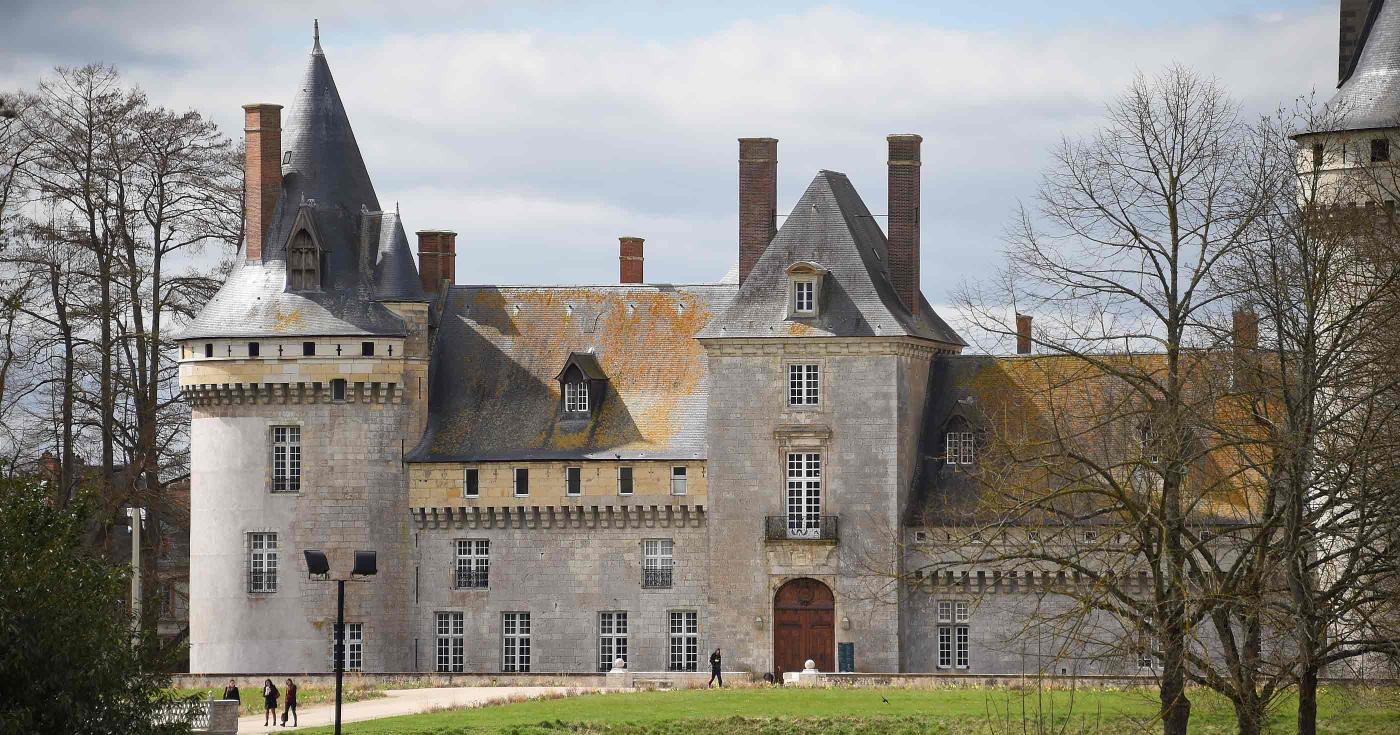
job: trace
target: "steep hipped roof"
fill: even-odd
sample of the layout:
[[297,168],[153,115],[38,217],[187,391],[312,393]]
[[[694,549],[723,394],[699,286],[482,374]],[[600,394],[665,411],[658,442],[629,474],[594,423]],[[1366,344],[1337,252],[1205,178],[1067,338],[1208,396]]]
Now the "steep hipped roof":
[[[707,359],[695,336],[734,295],[733,285],[630,285],[542,287],[516,286],[454,286],[448,292],[433,353],[428,427],[422,442],[407,458],[411,461],[478,461],[526,459],[703,459],[706,455]],[[566,417],[561,411],[558,375],[569,359],[588,354],[608,380],[606,392],[591,418]]]
[[[717,320],[702,332],[701,338],[816,336],[912,336],[959,347],[966,344],[922,299],[918,317],[910,314],[900,301],[889,281],[886,237],[845,175],[830,171],[818,173],[741,286],[733,303]],[[820,316],[810,319],[788,319],[788,266],[799,261],[813,261],[830,271],[823,277]]]
[[1400,1],[1376,0],[1359,41],[1360,49],[1354,54],[1351,68],[1328,105],[1341,112],[1342,121],[1338,126],[1338,130],[1359,130],[1400,126]]
[[[283,139],[282,191],[267,231],[261,260],[239,261],[220,290],[182,334],[181,338],[340,335],[403,335],[407,331],[401,320],[377,301],[426,301],[398,213],[382,213],[337,88],[317,39],[300,87],[287,117]],[[286,277],[287,245],[299,220],[309,221],[323,256],[321,291],[288,292]]]

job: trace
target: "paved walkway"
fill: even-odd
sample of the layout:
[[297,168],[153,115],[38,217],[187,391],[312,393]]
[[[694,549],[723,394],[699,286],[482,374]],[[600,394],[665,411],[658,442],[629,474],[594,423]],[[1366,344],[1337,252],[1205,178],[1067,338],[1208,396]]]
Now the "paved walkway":
[[[578,693],[599,691],[595,689],[568,687],[542,687],[487,687],[431,688],[387,690],[385,697],[344,704],[342,708],[342,722],[351,722],[424,712],[439,708],[460,707],[500,701],[521,696],[533,698],[555,693]],[[319,704],[299,709],[299,726],[306,727],[334,724],[334,704]],[[293,727],[265,726],[263,715],[252,715],[239,718],[239,734],[295,731]]]

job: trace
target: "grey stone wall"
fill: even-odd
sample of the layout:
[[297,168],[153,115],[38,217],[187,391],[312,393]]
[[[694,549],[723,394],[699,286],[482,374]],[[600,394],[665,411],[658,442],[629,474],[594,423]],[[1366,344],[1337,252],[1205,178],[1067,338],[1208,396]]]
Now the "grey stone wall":
[[[598,670],[598,612],[625,610],[628,614],[629,668],[635,671],[661,671],[667,669],[670,610],[697,610],[700,643],[699,668],[707,668],[708,653],[715,645],[705,586],[709,559],[705,526],[656,525],[649,527],[573,529],[553,528],[422,529],[414,532],[417,575],[413,625],[417,657],[412,667],[420,672],[435,670],[436,612],[459,611],[465,614],[465,673],[499,672],[502,664],[501,613],[518,611],[531,613],[531,672],[589,672]],[[455,539],[490,539],[490,569],[488,589],[452,589]],[[675,564],[671,589],[642,588],[643,539],[672,538]]]

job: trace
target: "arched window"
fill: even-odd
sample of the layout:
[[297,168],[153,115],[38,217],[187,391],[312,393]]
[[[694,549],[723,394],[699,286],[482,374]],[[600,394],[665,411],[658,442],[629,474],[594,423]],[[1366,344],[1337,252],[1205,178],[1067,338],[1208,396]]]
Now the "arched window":
[[288,261],[290,290],[296,291],[319,290],[321,286],[319,263],[319,253],[309,232],[304,229],[297,231],[290,244]]

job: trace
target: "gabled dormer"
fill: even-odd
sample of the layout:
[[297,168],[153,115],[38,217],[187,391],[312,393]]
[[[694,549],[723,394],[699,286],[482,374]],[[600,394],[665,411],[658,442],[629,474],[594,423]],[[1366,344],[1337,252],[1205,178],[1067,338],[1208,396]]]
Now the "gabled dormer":
[[287,290],[294,292],[319,291],[323,288],[324,252],[313,221],[314,201],[305,201],[300,206],[286,245],[287,257]]
[[586,419],[596,415],[597,410],[605,398],[608,379],[593,353],[572,352],[556,378],[560,383],[560,413],[563,418]]
[[822,286],[828,271],[818,263],[806,260],[794,262],[786,268],[788,284],[788,318],[806,319],[820,316],[822,300]]

